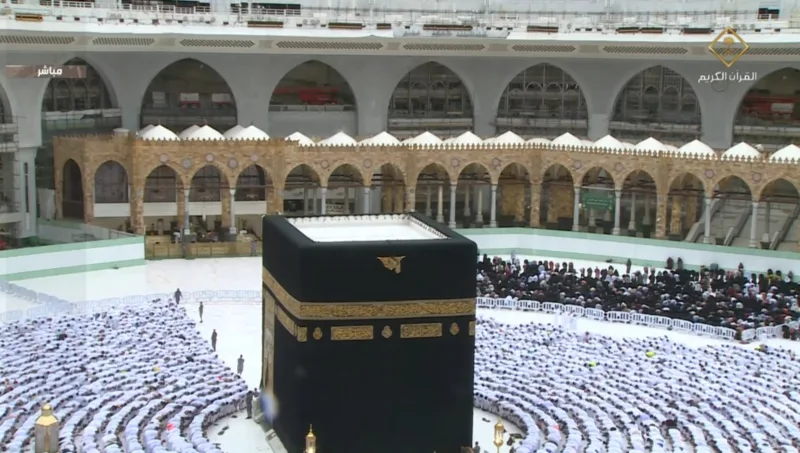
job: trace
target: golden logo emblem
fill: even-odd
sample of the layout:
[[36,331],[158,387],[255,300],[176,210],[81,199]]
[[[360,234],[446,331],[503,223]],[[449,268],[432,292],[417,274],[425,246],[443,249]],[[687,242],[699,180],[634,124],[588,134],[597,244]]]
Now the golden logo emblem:
[[451,325],[449,330],[452,335],[456,335],[458,334],[460,330],[458,324],[454,322]]
[[382,336],[387,339],[391,337],[393,333],[391,328],[388,325],[384,327],[382,331]]
[[322,331],[318,326],[313,332],[313,337],[315,340],[319,340],[321,339],[323,335]]
[[401,274],[401,263],[405,256],[400,256],[398,257],[379,257],[376,259],[380,260],[384,267],[389,270],[393,271],[397,274]]
[[732,27],[726,27],[723,31],[718,34],[708,47],[709,51],[727,67],[730,68],[749,51],[750,47]]

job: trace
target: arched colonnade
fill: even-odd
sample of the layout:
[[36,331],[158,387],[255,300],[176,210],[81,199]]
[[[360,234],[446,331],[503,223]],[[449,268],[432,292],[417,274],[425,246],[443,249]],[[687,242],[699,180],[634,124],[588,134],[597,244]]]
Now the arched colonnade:
[[[222,226],[236,226],[237,208],[250,204],[259,205],[262,213],[283,213],[287,215],[382,213],[420,211],[449,226],[472,227],[519,226],[664,238],[682,239],[721,198],[729,202],[752,203],[753,212],[764,207],[760,203],[788,194],[796,204],[800,171],[791,163],[726,161],[605,150],[581,151],[550,145],[526,145],[522,147],[463,146],[422,149],[402,147],[319,147],[310,150],[282,140],[239,142],[152,142],[123,137],[61,138],[56,148],[57,216],[80,216],[89,223],[94,220],[94,208],[104,203],[129,204],[130,230],[140,234],[146,232],[145,207],[175,202],[174,216],[188,225],[190,205],[218,203]],[[714,242],[708,215],[700,229],[707,242]],[[125,177],[111,181],[104,176],[112,166]],[[292,203],[284,195],[293,190],[303,196]],[[336,204],[328,195],[339,190]]]

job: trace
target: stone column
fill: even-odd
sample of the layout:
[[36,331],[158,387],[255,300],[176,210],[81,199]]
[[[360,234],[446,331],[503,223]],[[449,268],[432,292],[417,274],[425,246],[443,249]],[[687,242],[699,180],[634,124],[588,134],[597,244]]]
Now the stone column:
[[673,196],[671,206],[671,214],[669,226],[669,233],[673,235],[678,235],[682,233],[682,208],[683,208],[680,196]]
[[370,193],[371,191],[369,186],[365,186],[364,188],[363,186],[363,197],[362,201],[363,205],[362,208],[363,214],[369,214],[370,212]]
[[770,229],[771,207],[771,203],[767,201],[765,205],[764,228],[764,232],[769,235],[771,234]]
[[491,187],[490,212],[490,228],[496,228],[497,226],[496,218],[497,198],[497,185],[492,183]]
[[757,219],[759,205],[759,201],[752,201],[752,207],[751,222],[749,248],[759,248],[759,241],[757,237]]
[[636,193],[632,191],[631,195],[631,199],[630,218],[628,225],[628,230],[632,231],[636,231]]
[[616,199],[615,200],[614,225],[612,232],[613,235],[620,235],[621,229],[620,225],[621,223],[621,212],[622,206],[621,202],[622,196],[622,190],[616,190],[615,195]]
[[594,209],[589,209],[588,212],[588,226],[591,227],[596,227],[596,210]]
[[651,205],[651,198],[649,193],[644,196],[644,215],[642,220],[642,224],[648,226],[652,224],[650,213]]
[[[38,150],[37,146],[28,148],[20,148],[17,152],[13,153],[14,161],[14,185],[15,193],[12,198],[18,203],[20,211],[23,215],[24,219],[20,224],[17,232],[19,238],[25,238],[37,235],[37,199],[38,201],[35,159]],[[57,193],[63,186],[57,186]]]
[[541,192],[543,188],[541,183],[533,183],[530,187],[531,194],[530,201],[531,199],[530,216],[529,223],[530,227],[535,228],[540,227],[540,214],[541,196]]
[[130,211],[131,223],[135,234],[140,235],[144,235],[146,230],[144,222],[143,207],[143,188],[134,187],[131,196],[131,204]]
[[709,244],[715,244],[715,239],[711,237],[711,207],[713,199],[708,196],[705,200],[705,214],[704,218],[705,222],[704,235],[704,243]]
[[668,198],[668,194],[664,193],[659,193],[657,196],[656,215],[655,222],[655,237],[658,239],[666,239],[667,204]]
[[478,185],[477,188],[477,197],[475,217],[475,222],[480,225],[484,224],[483,219],[483,193],[482,186]]
[[94,182],[94,173],[87,170],[83,174],[82,182],[83,186],[84,222],[88,224],[92,223],[94,219],[94,189],[95,191]]
[[63,190],[63,169],[57,164],[54,170],[55,194],[55,215],[56,219],[63,219],[63,199],[64,195]]
[[321,195],[321,199],[320,214],[323,215],[323,216],[327,214],[327,187],[321,187],[320,189]]
[[344,190],[344,206],[343,213],[345,214],[349,214],[350,208],[349,209],[350,201],[350,192],[349,187],[345,187]]
[[393,200],[392,207],[393,205],[392,213],[400,213],[404,212],[404,191],[403,187],[393,187]]
[[184,212],[184,217],[183,222],[184,236],[191,234],[190,227],[191,229],[190,222],[190,203],[189,199],[191,191],[191,189],[183,189],[184,207],[185,205]]
[[315,215],[319,213],[318,204],[318,191],[316,187],[312,189],[312,209],[311,213]]
[[428,217],[432,217],[431,202],[432,197],[432,193],[431,186],[429,185],[427,186],[426,187],[426,196],[425,213]]
[[580,207],[581,187],[577,185],[574,189],[573,212],[573,226],[572,231],[576,231],[576,232],[580,230]]
[[229,222],[230,224],[229,231],[231,235],[236,235],[237,233],[236,221],[235,200],[236,189],[229,189],[230,197],[230,205]]
[[232,194],[224,189],[220,189],[221,205],[221,214],[220,218],[221,224],[223,228],[229,228],[236,225],[233,223],[231,223],[232,199]]
[[182,195],[184,190],[179,181],[178,186],[175,190],[176,192],[177,220],[180,226],[187,211],[188,207],[186,202],[186,198]]
[[415,212],[416,208],[416,197],[415,186],[407,185],[405,187],[405,207],[404,212]]
[[450,186],[450,211],[449,216],[450,218],[448,226],[451,228],[455,228],[456,226],[455,218],[456,202],[456,193],[457,187],[455,183]]
[[308,189],[305,185],[303,188],[303,213],[307,215],[309,211],[308,207],[309,201]]
[[465,218],[467,218],[471,215],[470,202],[470,194],[471,190],[469,185],[467,185],[465,190],[464,193],[465,193],[464,204],[463,214]]
[[436,221],[440,223],[444,223],[443,208],[444,199],[443,196],[443,184],[438,185],[438,199],[437,212]]

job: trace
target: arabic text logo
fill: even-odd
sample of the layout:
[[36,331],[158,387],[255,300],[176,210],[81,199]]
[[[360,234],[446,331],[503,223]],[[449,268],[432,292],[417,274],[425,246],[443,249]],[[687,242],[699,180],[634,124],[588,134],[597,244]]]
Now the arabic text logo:
[[750,47],[732,27],[726,27],[723,31],[718,34],[708,47],[709,51],[727,67],[730,68],[743,56],[747,53]]

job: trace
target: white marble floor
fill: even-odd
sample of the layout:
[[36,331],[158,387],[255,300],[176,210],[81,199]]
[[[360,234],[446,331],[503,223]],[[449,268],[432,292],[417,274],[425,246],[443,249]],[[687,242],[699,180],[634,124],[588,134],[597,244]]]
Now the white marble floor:
[[[260,258],[230,258],[185,261],[177,260],[149,262],[141,268],[112,270],[21,281],[16,283],[34,290],[46,292],[72,301],[164,292],[170,293],[179,287],[183,292],[201,290],[260,290],[261,281]],[[204,322],[198,325],[201,335],[209,339],[213,328],[218,332],[218,352],[223,360],[233,368],[239,355],[243,355],[245,362],[243,377],[252,388],[258,386],[260,369],[261,309],[259,300],[247,302],[214,302],[206,304]],[[272,451],[265,445],[263,432],[255,423],[240,416],[221,421],[209,431],[209,437],[229,453],[249,451]],[[597,321],[579,320],[578,330],[616,337],[642,337],[667,335],[685,344],[699,347],[722,342],[714,339],[633,326],[621,326]],[[475,414],[474,437],[484,448],[492,447],[492,427],[498,418],[476,410]],[[537,322],[551,322],[553,316],[539,313],[525,313],[494,310],[482,312],[505,322],[514,323]],[[32,307],[31,303],[6,297],[0,300],[0,309],[23,309]],[[800,351],[800,343],[768,339],[767,344],[779,345]],[[575,261],[577,267],[596,266],[607,267],[607,263]],[[191,317],[199,320],[197,305],[189,304],[187,309]],[[504,422],[509,432],[519,432],[518,428]]]

